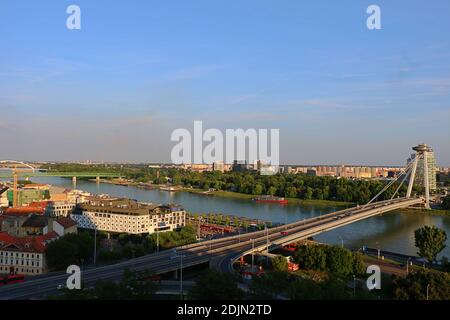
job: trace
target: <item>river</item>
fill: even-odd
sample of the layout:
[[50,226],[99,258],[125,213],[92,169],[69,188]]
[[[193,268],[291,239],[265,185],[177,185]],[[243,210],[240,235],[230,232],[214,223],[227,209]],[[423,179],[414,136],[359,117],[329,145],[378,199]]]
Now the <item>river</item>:
[[[97,194],[109,194],[113,196],[124,197],[146,202],[167,203],[179,203],[192,213],[220,213],[265,220],[280,223],[291,222],[335,211],[335,207],[331,207],[308,205],[291,205],[283,206],[276,204],[257,203],[250,200],[199,195],[186,192],[169,193],[165,191],[140,189],[132,186],[128,187],[102,183],[98,184],[88,181],[78,180],[77,189],[83,190]],[[346,247],[357,248],[364,246],[411,255],[416,255],[417,249],[414,245],[414,230],[424,225],[433,225],[445,230],[450,238],[450,216],[434,215],[420,213],[409,210],[389,213],[363,220],[319,235],[314,237],[317,241],[341,245],[342,241]],[[67,188],[72,188],[72,179],[50,177],[46,178],[32,178],[35,182],[51,184]],[[446,245],[440,256],[450,257],[450,246],[448,238]]]

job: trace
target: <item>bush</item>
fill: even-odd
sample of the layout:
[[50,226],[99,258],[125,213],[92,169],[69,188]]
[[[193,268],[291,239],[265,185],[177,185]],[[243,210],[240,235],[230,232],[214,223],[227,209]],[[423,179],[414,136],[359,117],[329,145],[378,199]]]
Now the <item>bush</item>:
[[225,273],[218,272],[213,270],[209,270],[202,274],[195,285],[189,292],[189,298],[197,300],[233,300],[240,299],[244,296],[242,290],[238,288],[237,283],[237,279],[233,275]]
[[336,246],[314,245],[300,246],[295,255],[295,261],[299,264],[301,269],[311,270],[326,271],[340,277],[347,278],[353,275],[365,275],[365,267],[361,255],[353,253],[350,250]]
[[124,258],[122,256],[122,255],[119,251],[113,250],[115,251],[105,250],[107,249],[103,249],[99,251],[99,257],[98,255],[99,260],[106,262],[114,262],[119,261]]
[[68,234],[48,244],[46,252],[46,256],[48,267],[52,270],[65,270],[69,265],[76,264],[81,264],[81,260],[87,260],[93,258],[94,242],[94,238],[84,231],[78,234]]
[[288,262],[285,256],[277,255],[277,256],[271,259],[271,261],[272,267],[274,271],[287,271],[288,267]]
[[450,300],[450,275],[447,273],[422,269],[408,275],[406,278],[394,277],[393,283],[394,287],[393,295],[395,299],[402,300],[426,300],[427,287],[428,285],[428,294],[430,300]]

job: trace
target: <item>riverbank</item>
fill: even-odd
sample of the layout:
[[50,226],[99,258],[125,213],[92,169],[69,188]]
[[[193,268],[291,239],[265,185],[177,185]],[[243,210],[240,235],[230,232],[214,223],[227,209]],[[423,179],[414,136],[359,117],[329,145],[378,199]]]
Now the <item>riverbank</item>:
[[[295,198],[284,198],[288,200],[288,205],[312,205],[316,206],[337,207],[348,207],[354,205],[351,203],[337,201],[323,200],[306,200]],[[243,199],[247,199],[251,200],[255,197],[254,195],[244,194],[235,192],[227,191],[214,191],[210,194],[221,197],[228,198]]]
[[406,209],[401,209],[393,212],[398,212],[410,214],[416,214],[434,216],[450,216],[450,212],[449,210],[437,209],[424,209],[416,208],[418,209],[412,208],[404,208]]

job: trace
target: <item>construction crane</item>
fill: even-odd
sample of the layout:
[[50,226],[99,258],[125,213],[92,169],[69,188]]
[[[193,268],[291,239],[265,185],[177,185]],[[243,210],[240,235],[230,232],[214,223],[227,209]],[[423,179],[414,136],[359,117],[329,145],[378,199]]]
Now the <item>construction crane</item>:
[[27,164],[23,162],[10,160],[2,160],[4,161],[0,161],[0,164],[6,164],[12,166],[12,168],[11,168],[7,166],[6,169],[12,169],[13,179],[13,208],[19,207],[18,206],[18,180],[19,174],[24,173],[33,173],[36,171],[35,170],[32,166]]

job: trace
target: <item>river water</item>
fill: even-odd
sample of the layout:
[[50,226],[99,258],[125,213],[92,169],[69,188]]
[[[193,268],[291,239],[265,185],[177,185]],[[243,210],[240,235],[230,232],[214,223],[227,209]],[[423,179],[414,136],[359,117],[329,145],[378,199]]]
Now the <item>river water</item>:
[[[132,187],[78,180],[77,189],[84,190],[96,194],[106,194],[133,199],[146,202],[165,203],[175,203],[180,204],[191,213],[219,213],[252,218],[281,223],[296,221],[335,211],[338,208],[331,207],[308,205],[291,205],[283,206],[276,204],[257,203],[246,199],[238,199],[199,195],[185,192],[174,193],[156,190],[148,190]],[[394,212],[366,219],[319,235],[314,237],[317,241],[341,245],[342,241],[346,247],[357,248],[364,246],[411,255],[416,255],[417,249],[414,245],[414,230],[424,225],[433,225],[445,230],[450,239],[450,216],[432,215],[409,211],[405,212]],[[33,181],[50,184],[67,188],[72,188],[72,179],[49,177],[47,178],[33,178]],[[446,256],[450,258],[450,244],[448,239],[445,248],[440,256]]]

